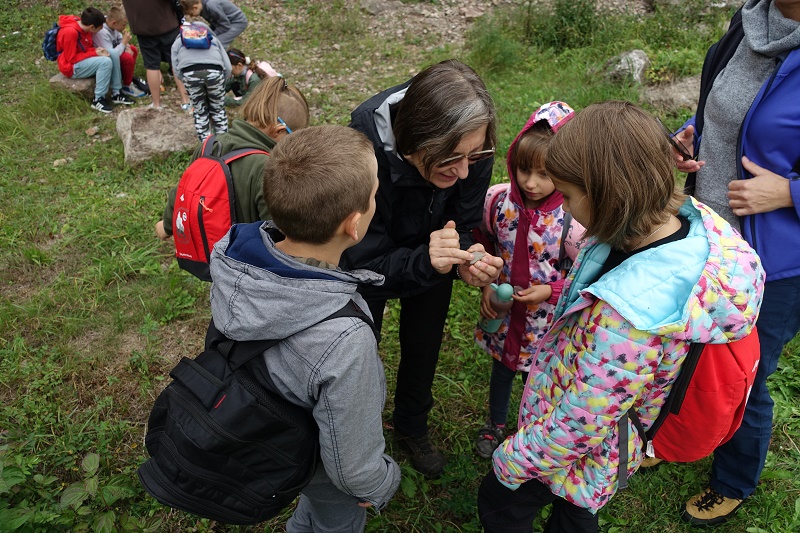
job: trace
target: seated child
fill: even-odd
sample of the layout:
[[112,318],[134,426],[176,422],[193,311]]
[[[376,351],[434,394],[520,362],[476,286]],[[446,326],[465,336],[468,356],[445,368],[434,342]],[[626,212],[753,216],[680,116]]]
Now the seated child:
[[130,43],[132,36],[126,28],[128,23],[124,9],[116,6],[111,8],[106,16],[103,28],[93,35],[94,46],[108,50],[113,61],[118,61],[122,80],[122,93],[135,98],[143,97],[147,94],[134,85],[133,78],[135,64],[138,53],[138,49]]
[[[307,127],[309,120],[309,111],[307,103],[301,92],[294,85],[287,85],[284,79],[276,77],[267,80],[252,91],[250,97],[242,108],[242,119],[233,119],[227,133],[219,135],[216,139],[220,144],[221,155],[240,149],[253,148],[271,152],[277,142],[286,137],[289,133]],[[235,195],[234,210],[238,222],[243,223],[270,220],[270,215],[263,197],[263,171],[268,155],[252,154],[232,162],[229,166]],[[156,223],[155,232],[160,239],[165,240],[172,237],[176,187],[169,193],[162,219]],[[193,161],[201,155],[202,146],[198,146],[194,153]]]
[[213,249],[210,265],[212,278],[211,307],[215,326],[230,339],[288,338],[263,354],[266,370],[277,391],[286,399],[310,410],[319,427],[321,464],[309,485],[302,490],[296,509],[286,525],[287,531],[364,531],[367,506],[382,510],[399,486],[400,470],[394,460],[385,453],[382,413],[385,397],[385,375],[371,326],[359,318],[345,317],[318,323],[351,300],[369,315],[367,304],[357,291],[360,284],[380,285],[384,277],[368,270],[343,271],[337,267],[342,252],[362,240],[376,209],[377,164],[372,143],[362,134],[344,126],[321,126],[301,130],[280,142],[267,160],[264,175],[264,196],[275,223],[235,224]]
[[225,49],[229,48],[234,39],[246,29],[248,21],[243,11],[228,0],[180,0],[185,15],[196,17],[201,15],[207,22]]
[[[476,453],[488,459],[505,437],[505,427],[514,377],[519,372],[526,379],[532,360],[533,353],[552,322],[553,314],[564,280],[559,267],[559,253],[565,218],[562,195],[557,191],[543,167],[548,144],[554,133],[574,116],[574,111],[565,103],[556,101],[543,105],[532,114],[508,151],[507,162],[510,184],[498,184],[488,190],[484,210],[484,226],[476,237],[489,253],[501,257],[505,262],[497,284],[506,283],[522,288],[512,295],[514,304],[497,329],[489,332],[477,327],[475,333],[476,343],[494,358],[490,382],[488,422],[479,432],[476,442]],[[490,304],[493,289],[484,286],[481,304],[481,324],[496,318],[497,314]]]
[[[279,75],[270,66],[270,70],[266,71],[259,66],[255,61],[251,61],[242,51],[236,48],[230,48],[228,51],[228,56],[231,63],[232,75],[226,81],[226,92],[233,92],[233,97],[226,95],[225,100],[226,105],[231,106],[238,106],[243,104],[247,97],[249,92],[253,90],[261,81],[270,77]],[[269,65],[262,62],[263,65]]]
[[67,78],[88,78],[95,77],[95,94],[91,105],[92,109],[105,113],[111,113],[113,109],[105,97],[111,87],[111,103],[116,104],[132,105],[134,101],[121,93],[122,83],[119,62],[112,61],[109,51],[102,47],[94,47],[93,36],[103,28],[105,17],[99,9],[90,6],[82,12],[80,17],[65,15],[60,16],[58,23],[60,28],[57,35],[56,48],[60,54],[57,60],[59,71]]
[[[228,124],[225,106],[225,80],[231,75],[231,65],[227,54],[218,39],[212,38],[209,48],[188,48],[183,45],[180,32],[172,45],[171,53],[173,70],[176,78],[185,85],[193,111],[196,133],[201,142],[213,133],[219,134],[228,131]],[[210,32],[210,28],[201,22],[195,22],[194,25]]]

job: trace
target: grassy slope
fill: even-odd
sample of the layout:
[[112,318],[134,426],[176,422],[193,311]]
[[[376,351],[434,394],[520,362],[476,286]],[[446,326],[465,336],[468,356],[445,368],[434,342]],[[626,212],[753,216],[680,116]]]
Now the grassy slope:
[[[115,134],[113,119],[91,112],[85,102],[47,87],[56,65],[39,59],[41,36],[60,12],[79,12],[83,5],[73,1],[47,4],[18,0],[0,14],[0,234],[0,439],[0,532],[19,525],[22,531],[80,530],[81,524],[102,528],[105,519],[119,527],[148,519],[154,531],[236,531],[162,508],[139,489],[133,472],[144,456],[142,445],[147,412],[176,360],[199,349],[208,315],[207,286],[178,271],[168,248],[151,237],[167,189],[175,183],[189,157],[182,153],[132,169],[124,167],[122,146]],[[555,42],[549,51],[526,50],[497,19],[483,24],[468,53],[444,45],[432,35],[408,34],[400,40],[377,37],[359,11],[339,9],[341,2],[285,1],[288,17],[277,26],[256,2],[245,4],[252,23],[245,40],[249,55],[278,59],[308,96],[317,122],[346,123],[349,110],[371,93],[405,79],[409,71],[451,55],[465,59],[483,74],[498,107],[501,152],[538,103],[559,98],[579,108],[601,99],[637,97],[637,88],[610,85],[586,69],[621,51],[639,46],[650,53],[658,76],[698,72],[705,47],[713,40],[715,31],[699,32],[675,13],[647,26],[611,25],[584,46]],[[490,363],[471,340],[478,304],[477,291],[458,284],[454,295],[434,392],[437,402],[431,417],[435,437],[451,460],[442,480],[424,481],[399,457],[405,474],[401,490],[385,512],[369,521],[369,531],[478,531],[474,502],[477,484],[489,466],[472,453],[472,438],[484,415]],[[798,467],[798,342],[793,343],[771,383],[776,396],[776,429],[761,488],[735,520],[717,531],[796,531],[800,526]],[[675,514],[680,503],[704,486],[709,461],[688,465],[670,465],[648,475],[637,475],[601,514],[602,531],[686,531]],[[382,347],[391,392],[397,362],[396,307],[391,308]],[[104,489],[85,497],[85,517],[67,504],[73,482],[93,490],[95,479]],[[82,460],[90,451],[99,455],[98,474]],[[280,531],[283,518],[251,531]],[[668,116],[674,126],[687,116],[685,109]],[[366,57],[376,58],[373,69],[362,66]],[[503,179],[503,163],[497,162],[496,179]],[[53,167],[54,160],[71,157],[65,165]],[[84,132],[91,127],[99,128],[95,137]],[[565,20],[561,28],[582,22]]]

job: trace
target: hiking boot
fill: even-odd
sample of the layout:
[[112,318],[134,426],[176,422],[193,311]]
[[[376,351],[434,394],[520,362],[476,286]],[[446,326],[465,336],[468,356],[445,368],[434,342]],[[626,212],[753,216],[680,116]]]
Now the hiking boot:
[[481,457],[485,459],[489,459],[494,451],[505,438],[505,427],[496,425],[490,421],[479,430],[477,438],[475,442],[476,453]]
[[122,93],[129,97],[135,98],[139,98],[143,97],[147,94],[138,88],[134,83],[129,84],[131,85],[126,86],[121,89],[121,93]]
[[112,95],[111,100],[113,104],[118,105],[133,105],[135,101],[120,92],[119,92]]
[[411,462],[413,467],[427,478],[432,479],[438,478],[442,473],[447,461],[446,457],[432,444],[427,433],[418,437],[413,437],[407,436],[395,430],[395,439],[398,445],[407,453],[411,456]]
[[740,499],[728,498],[718,493],[710,487],[703,492],[694,496],[687,501],[684,509],[681,515],[681,519],[695,526],[711,526],[723,523],[733,516],[744,501]]
[[91,108],[97,111],[108,114],[113,112],[113,107],[109,104],[105,98],[101,97],[102,98],[95,98],[91,104]]
[[653,469],[657,467],[664,462],[663,459],[658,458],[654,457],[645,457],[640,465],[640,469]]

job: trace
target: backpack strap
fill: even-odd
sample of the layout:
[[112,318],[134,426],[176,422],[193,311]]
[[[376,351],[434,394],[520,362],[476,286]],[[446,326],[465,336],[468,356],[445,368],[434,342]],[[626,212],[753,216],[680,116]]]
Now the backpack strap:
[[563,219],[563,225],[560,243],[558,260],[555,267],[562,272],[562,277],[566,277],[567,272],[572,268],[574,261],[567,255],[565,247],[566,241],[569,234],[570,226],[572,221],[572,217],[571,213],[565,213]]
[[[273,339],[242,341],[236,341],[229,339],[216,328],[212,319],[210,323],[206,338],[206,347],[215,348],[229,361],[230,368],[235,371],[262,353],[285,339]],[[344,306],[314,325],[336,318],[345,317],[352,317],[360,319],[369,325],[377,341],[380,342],[380,334],[372,320],[357,306],[353,300],[349,300]]]
[[255,154],[261,154],[269,156],[271,154],[267,151],[256,149],[246,148],[235,150],[226,154],[222,157],[225,163],[228,165],[234,161],[248,155]]
[[[696,368],[705,345],[704,343],[692,343],[686,356],[681,364],[678,376],[673,383],[665,402],[652,426],[646,432],[634,407],[630,408],[620,421],[620,428],[628,418],[632,421],[642,441],[643,452],[647,455],[652,455],[650,444],[659,428],[664,422],[669,413],[678,414],[690,382]],[[619,475],[621,481],[624,471],[627,475],[627,445],[623,455],[622,442],[622,429],[620,429],[620,449],[619,454],[620,460]],[[625,425],[625,432],[627,438],[627,423]],[[623,457],[626,462],[623,464]]]

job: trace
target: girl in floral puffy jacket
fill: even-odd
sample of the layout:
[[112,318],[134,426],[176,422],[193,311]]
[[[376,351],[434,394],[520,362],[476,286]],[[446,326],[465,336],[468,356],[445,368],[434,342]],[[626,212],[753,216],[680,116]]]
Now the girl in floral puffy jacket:
[[[487,191],[482,228],[475,238],[492,254],[503,258],[504,266],[497,283],[508,283],[515,286],[514,303],[497,331],[489,333],[476,326],[475,341],[494,358],[490,380],[489,419],[479,431],[476,441],[476,454],[487,459],[505,437],[505,427],[513,381],[518,372],[525,378],[531,363],[532,352],[551,324],[556,303],[561,293],[563,274],[559,267],[559,254],[564,224],[563,199],[546,173],[544,163],[547,146],[554,133],[575,115],[573,109],[563,102],[554,101],[543,105],[534,112],[509,148],[507,162],[510,183],[494,185]],[[490,304],[492,288],[484,287],[481,305],[481,321],[496,319],[496,313]],[[572,228],[575,232],[582,233],[582,228]]]
[[655,118],[629,102],[608,102],[587,107],[559,131],[549,145],[544,167],[563,198],[563,208],[586,228],[586,239],[566,280],[553,314],[553,324],[533,354],[520,408],[517,433],[505,440],[493,453],[493,468],[484,479],[478,493],[479,516],[486,532],[532,531],[532,522],[543,506],[553,505],[546,529],[550,533],[596,533],[599,528],[597,513],[638,468],[643,458],[640,436],[626,415],[633,407],[646,431],[656,419],[691,343],[723,343],[743,338],[753,329],[760,307],[765,276],[758,256],[728,223],[709,208],[675,188],[672,151]]

